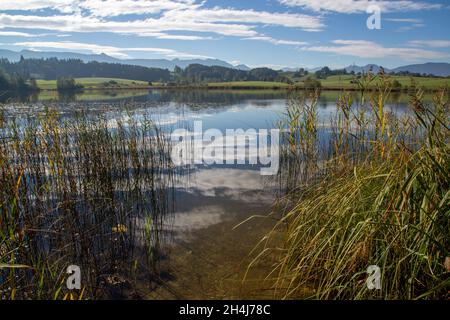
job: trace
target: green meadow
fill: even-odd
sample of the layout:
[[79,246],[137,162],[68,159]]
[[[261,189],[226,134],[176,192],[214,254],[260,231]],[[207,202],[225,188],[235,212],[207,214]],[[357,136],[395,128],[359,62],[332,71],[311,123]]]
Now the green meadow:
[[[124,79],[112,78],[101,78],[94,77],[90,78],[75,78],[76,83],[81,84],[86,89],[94,89],[117,88],[133,88],[135,87],[140,88],[149,86],[148,82],[142,81]],[[56,90],[56,80],[37,80],[38,87],[43,90]]]
[[285,88],[289,87],[289,84],[284,83],[280,82],[258,81],[238,81],[234,82],[220,82],[208,83],[208,87],[217,88],[265,88],[269,89],[274,88]]
[[[401,85],[403,87],[409,87],[412,83],[412,78],[418,87],[423,87],[427,89],[433,89],[450,85],[450,79],[446,78],[424,77],[417,77],[397,76],[393,76],[390,78],[394,81],[397,80]],[[350,75],[337,75],[333,76],[330,76],[325,79],[320,79],[323,88],[357,88],[356,84],[351,82],[354,80],[354,76]]]

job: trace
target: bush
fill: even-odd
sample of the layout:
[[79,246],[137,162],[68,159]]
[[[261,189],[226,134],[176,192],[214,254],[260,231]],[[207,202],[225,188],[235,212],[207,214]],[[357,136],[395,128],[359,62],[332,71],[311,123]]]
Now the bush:
[[394,80],[392,83],[392,88],[395,89],[401,89],[402,87],[401,83],[397,80]]
[[304,81],[304,88],[307,89],[317,89],[322,87],[320,86],[322,86],[320,81],[309,77]]
[[60,92],[75,91],[79,91],[83,89],[83,85],[79,84],[76,83],[75,79],[71,78],[66,78],[62,77],[64,78],[58,78],[57,83],[57,90]]

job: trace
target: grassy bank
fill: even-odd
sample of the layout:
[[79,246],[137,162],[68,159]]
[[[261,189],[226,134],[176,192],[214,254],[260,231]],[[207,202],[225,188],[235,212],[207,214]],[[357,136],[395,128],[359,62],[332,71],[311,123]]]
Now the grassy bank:
[[[290,84],[279,82],[250,81],[230,82],[209,83],[205,86],[200,87],[211,89],[232,89],[236,90],[243,89],[290,89],[292,90],[305,88],[304,79],[299,79],[296,83]],[[416,88],[420,88],[429,91],[437,91],[441,88],[450,86],[450,79],[426,77],[416,77],[412,78],[408,77],[392,76],[390,80],[399,82],[400,86],[391,88],[391,91],[395,92],[406,91],[412,91]],[[348,75],[341,76],[331,76],[325,79],[319,79],[321,90],[342,91],[342,90],[353,91],[359,91],[360,88],[354,76]],[[378,85],[374,82],[369,85],[364,89],[368,90],[376,90]]]
[[240,81],[238,82],[226,82],[208,83],[206,88],[213,89],[285,89],[289,87],[289,85],[285,83],[278,82],[260,81]]
[[[283,145],[280,183],[287,194],[279,202],[283,216],[276,228],[261,241],[262,251],[256,262],[264,258],[266,254],[275,252],[279,258],[278,263],[269,276],[277,278],[277,298],[357,299],[445,299],[450,287],[449,269],[450,245],[450,163],[449,130],[450,117],[448,96],[444,91],[436,94],[432,103],[424,103],[422,90],[411,93],[409,114],[396,114],[385,109],[385,102],[389,95],[391,79],[379,76],[376,80],[377,91],[364,93],[355,107],[352,96],[347,94],[340,97],[337,103],[337,113],[326,125],[317,122],[317,93],[306,97],[295,95],[291,98],[284,126],[289,130]],[[366,285],[367,269],[371,264],[381,268],[381,290],[369,290]],[[285,238],[283,247],[272,247],[271,240],[281,235]],[[319,132],[326,135],[320,139]]]
[[[412,79],[418,88],[432,89],[436,89],[447,86],[450,86],[450,79],[443,78],[423,77],[392,76],[391,79],[397,81],[401,86],[404,89],[411,86],[411,81]],[[355,77],[351,75],[343,75],[341,76],[337,75],[335,76],[330,76],[325,79],[320,79],[323,88],[339,88],[348,89],[352,88],[355,89],[359,86],[353,81]],[[373,85],[368,87],[376,88],[376,83],[373,83]]]
[[[76,83],[82,85],[85,90],[95,90],[99,91],[104,90],[143,89],[151,88],[160,89],[204,89],[251,90],[268,90],[291,89],[303,89],[305,78],[297,79],[295,83],[289,84],[281,82],[261,81],[245,81],[205,83],[185,85],[154,83],[150,84],[144,81],[110,78],[75,78]],[[415,87],[427,90],[435,91],[440,88],[450,86],[450,79],[443,78],[423,77],[414,77],[392,76],[392,80],[397,80],[401,87],[392,88],[392,91],[403,91],[412,89],[412,80]],[[322,90],[358,90],[360,89],[355,80],[355,76],[349,75],[343,75],[341,76],[331,76],[325,79],[320,79],[321,86]],[[55,91],[57,88],[56,80],[37,80],[38,87],[42,90]],[[366,88],[373,90],[377,88],[375,83]]]

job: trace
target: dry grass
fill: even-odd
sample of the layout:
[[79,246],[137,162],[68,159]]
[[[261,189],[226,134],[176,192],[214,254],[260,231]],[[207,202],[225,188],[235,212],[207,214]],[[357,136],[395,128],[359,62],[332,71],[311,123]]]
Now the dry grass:
[[[279,252],[280,258],[270,275],[278,278],[276,289],[278,298],[355,299],[437,299],[445,297],[450,287],[449,273],[444,264],[450,253],[450,183],[449,110],[445,92],[437,93],[431,106],[423,102],[423,93],[419,91],[411,95],[410,114],[396,116],[385,109],[385,102],[390,92],[390,80],[382,74],[367,81],[360,86],[377,84],[377,92],[368,94],[363,90],[358,105],[345,93],[338,101],[337,113],[324,128],[325,138],[319,143],[318,124],[312,124],[315,118],[317,96],[304,100],[294,96],[287,122],[288,137],[285,142],[280,182],[287,195],[279,200],[282,207],[288,207],[275,229],[260,242],[261,254],[257,259],[263,259],[267,252]],[[382,275],[382,289],[371,291],[366,288],[367,269],[369,265],[379,265]],[[271,239],[281,233],[285,240],[282,248],[271,246]]]

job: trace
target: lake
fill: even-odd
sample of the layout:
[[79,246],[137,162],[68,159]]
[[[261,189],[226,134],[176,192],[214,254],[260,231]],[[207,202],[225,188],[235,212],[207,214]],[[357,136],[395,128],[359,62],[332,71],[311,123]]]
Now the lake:
[[[263,265],[252,272],[245,288],[240,283],[251,258],[248,254],[260,239],[273,225],[272,220],[256,218],[244,224],[239,224],[252,216],[267,216],[272,210],[272,205],[281,191],[276,176],[261,176],[262,165],[258,163],[233,164],[201,163],[182,167],[178,170],[173,187],[173,207],[162,225],[165,236],[164,251],[159,262],[158,281],[149,281],[144,278],[137,282],[135,290],[142,298],[258,298],[270,296],[270,290],[261,290],[269,285],[259,278],[268,268]],[[3,106],[5,116],[17,118],[18,123],[45,113],[47,108],[57,111],[63,118],[70,119],[80,112],[106,118],[110,127],[118,126],[118,121],[126,122],[132,118],[138,121],[151,120],[166,136],[178,128],[191,132],[197,123],[201,123],[203,131],[214,129],[224,134],[231,129],[256,129],[259,139],[261,130],[278,128],[278,122],[286,116],[288,93],[281,90],[268,91],[262,90],[249,91],[181,90],[154,90],[147,91],[89,92],[81,95],[59,96],[53,92],[44,92],[37,96],[7,99]],[[339,92],[323,92],[318,102],[318,121],[321,125],[322,134],[326,136],[330,118],[335,112]],[[395,95],[387,102],[387,109],[399,114],[407,112],[408,96]],[[243,141],[248,148],[248,158],[257,153],[256,145]]]

